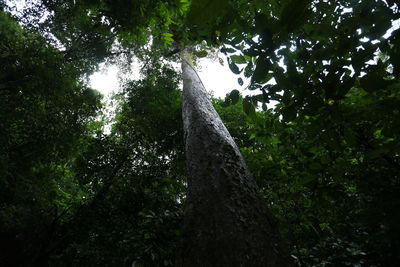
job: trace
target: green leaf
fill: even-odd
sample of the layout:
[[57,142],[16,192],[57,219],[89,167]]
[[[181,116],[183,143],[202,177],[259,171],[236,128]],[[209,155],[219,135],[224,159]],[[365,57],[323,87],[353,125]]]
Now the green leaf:
[[271,64],[271,63],[268,58],[263,56],[259,56],[257,60],[256,68],[252,77],[252,83],[260,83],[267,82],[266,79],[268,75],[268,71],[270,70]]
[[251,97],[246,97],[243,101],[243,110],[249,117],[254,118],[255,118],[255,108],[252,101]]
[[252,97],[253,101],[258,102],[256,101],[263,102],[264,102],[265,99],[263,94],[258,94],[260,95],[253,95]]
[[169,33],[163,33],[162,36],[162,38],[164,42],[164,46],[168,47],[169,46],[173,43],[174,39],[172,38],[173,36],[173,34]]
[[229,95],[230,99],[231,99],[231,103],[232,105],[236,104],[239,100],[240,93],[239,91],[235,89],[236,90],[232,90]]
[[232,61],[233,62],[237,64],[246,64],[247,62],[244,56],[242,55],[233,55],[230,57]]
[[189,0],[180,0],[180,4],[179,11],[181,15],[185,14],[188,9],[189,9],[190,5],[190,4]]
[[253,74],[253,63],[251,62],[249,62],[245,68],[244,71],[244,76],[247,78],[251,77]]
[[244,83],[242,78],[239,77],[238,80],[238,84],[241,86],[243,86]]
[[241,72],[241,70],[239,70],[238,66],[230,60],[228,58],[228,61],[229,67],[234,74],[240,74]]
[[271,145],[275,146],[279,144],[280,143],[281,143],[279,139],[280,138],[274,137],[270,137],[268,138],[267,139],[268,143]]
[[222,49],[221,47],[221,52],[225,54],[228,53],[232,53],[236,52],[236,50],[232,48],[223,47]]
[[196,52],[196,56],[200,58],[208,56],[207,55],[207,51],[203,50]]

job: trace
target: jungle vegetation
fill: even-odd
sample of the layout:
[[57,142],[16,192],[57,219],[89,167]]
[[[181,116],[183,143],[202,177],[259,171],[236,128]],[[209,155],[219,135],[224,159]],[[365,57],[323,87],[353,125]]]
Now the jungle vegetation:
[[[238,75],[238,86],[223,99],[211,98],[212,103],[240,150],[263,199],[279,229],[294,264],[300,266],[396,266],[400,259],[400,5],[394,0],[121,0],[33,0],[17,11],[13,8],[16,1],[0,0],[0,266],[174,266],[176,254],[181,239],[187,188],[187,179],[182,112],[181,71],[175,67],[182,49],[190,52],[193,65],[199,57],[220,55],[227,58],[229,70]],[[115,114],[107,114],[102,95],[88,85],[88,77],[99,69],[99,63],[116,64],[124,74],[120,90],[113,98],[117,106]],[[135,80],[130,77],[133,57],[139,60],[141,77]],[[249,80],[245,90],[237,90],[245,81]],[[273,101],[277,103],[272,109],[266,105]]]

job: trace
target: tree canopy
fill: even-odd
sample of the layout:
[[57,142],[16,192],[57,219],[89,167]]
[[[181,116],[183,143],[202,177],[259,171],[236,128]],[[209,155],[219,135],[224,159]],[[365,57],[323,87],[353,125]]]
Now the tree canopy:
[[[400,256],[400,176],[400,81],[400,7],[396,1],[366,0],[361,1],[299,0],[172,0],[168,1],[146,0],[88,1],[43,0],[27,2],[23,9],[15,10],[12,1],[0,1],[0,250],[0,264],[6,266],[149,266],[173,266],[177,244],[180,239],[186,188],[186,179],[181,111],[180,71],[174,67],[181,49],[192,52],[193,62],[218,50],[221,57],[226,57],[230,70],[238,76],[238,86],[247,86],[242,92],[234,88],[224,99],[212,99],[214,106],[240,149],[264,198],[277,221],[295,263],[300,266],[395,266]],[[118,107],[110,122],[104,119],[105,109],[101,94],[88,86],[88,78],[102,62],[119,65],[126,78],[121,81],[121,90],[114,97]],[[141,78],[135,81],[129,77],[133,56],[140,60]],[[272,109],[266,105],[272,102],[277,103]]]

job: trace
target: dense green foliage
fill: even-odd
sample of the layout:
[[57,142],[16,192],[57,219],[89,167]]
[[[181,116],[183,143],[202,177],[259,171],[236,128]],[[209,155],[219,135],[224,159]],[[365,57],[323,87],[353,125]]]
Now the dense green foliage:
[[1,77],[0,88],[0,201],[1,205],[0,218],[2,261],[6,258],[5,262],[19,260],[24,263],[30,256],[32,262],[41,262],[40,255],[47,245],[45,241],[51,238],[62,216],[69,214],[68,207],[82,200],[81,190],[70,165],[89,130],[93,117],[100,105],[100,98],[97,92],[87,87],[79,80],[80,74],[71,63],[65,62],[59,53],[45,42],[41,36],[23,29],[5,13],[1,11],[0,16]]
[[[163,1],[150,0],[86,1],[34,0],[24,12],[12,18],[8,12],[0,11],[0,266],[131,266],[133,262],[145,266],[173,266],[176,242],[179,238],[185,194],[185,175],[179,74],[167,61],[176,61],[172,51],[191,45],[199,57],[205,55],[204,44],[218,48],[227,56],[230,70],[238,75],[238,82],[241,87],[245,76],[251,79],[247,88],[257,93],[243,97],[234,89],[224,100],[214,99],[214,105],[240,148],[288,243],[293,257],[300,266],[395,266],[400,256],[400,176],[400,82],[400,29],[394,27],[400,18],[399,7],[394,1],[367,0],[363,1],[228,0],[212,1],[197,0]],[[123,80],[121,92],[115,96],[118,106],[109,134],[105,134],[101,114],[101,95],[88,87],[86,78],[105,60],[129,67],[132,53],[142,60],[141,80]],[[273,110],[266,106],[272,99],[278,103]],[[5,2],[0,1],[0,9],[7,10]]]
[[183,182],[182,127],[180,117],[180,95],[177,90],[177,79],[168,67],[164,67],[160,70],[150,69],[145,80],[127,82],[121,94],[122,98],[118,115],[110,135],[93,137],[88,140],[88,147],[76,160],[75,170],[81,186],[86,190],[87,201],[80,206],[74,218],[68,225],[69,242],[60,254],[53,258],[53,265],[77,266],[128,266],[134,261],[155,265],[172,265],[173,261],[175,243],[177,239],[181,221],[181,200],[183,196]]

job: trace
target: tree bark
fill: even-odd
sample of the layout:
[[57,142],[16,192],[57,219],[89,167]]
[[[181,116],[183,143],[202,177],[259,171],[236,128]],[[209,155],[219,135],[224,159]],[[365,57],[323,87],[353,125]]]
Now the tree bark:
[[183,116],[185,135],[185,144],[188,178],[188,188],[185,211],[182,241],[179,247],[175,266],[227,266],[231,267],[240,266],[292,266],[289,254],[283,243],[276,225],[270,215],[266,205],[263,201],[239,150],[208,98],[205,88],[195,70],[186,57],[182,55],[183,87]]

